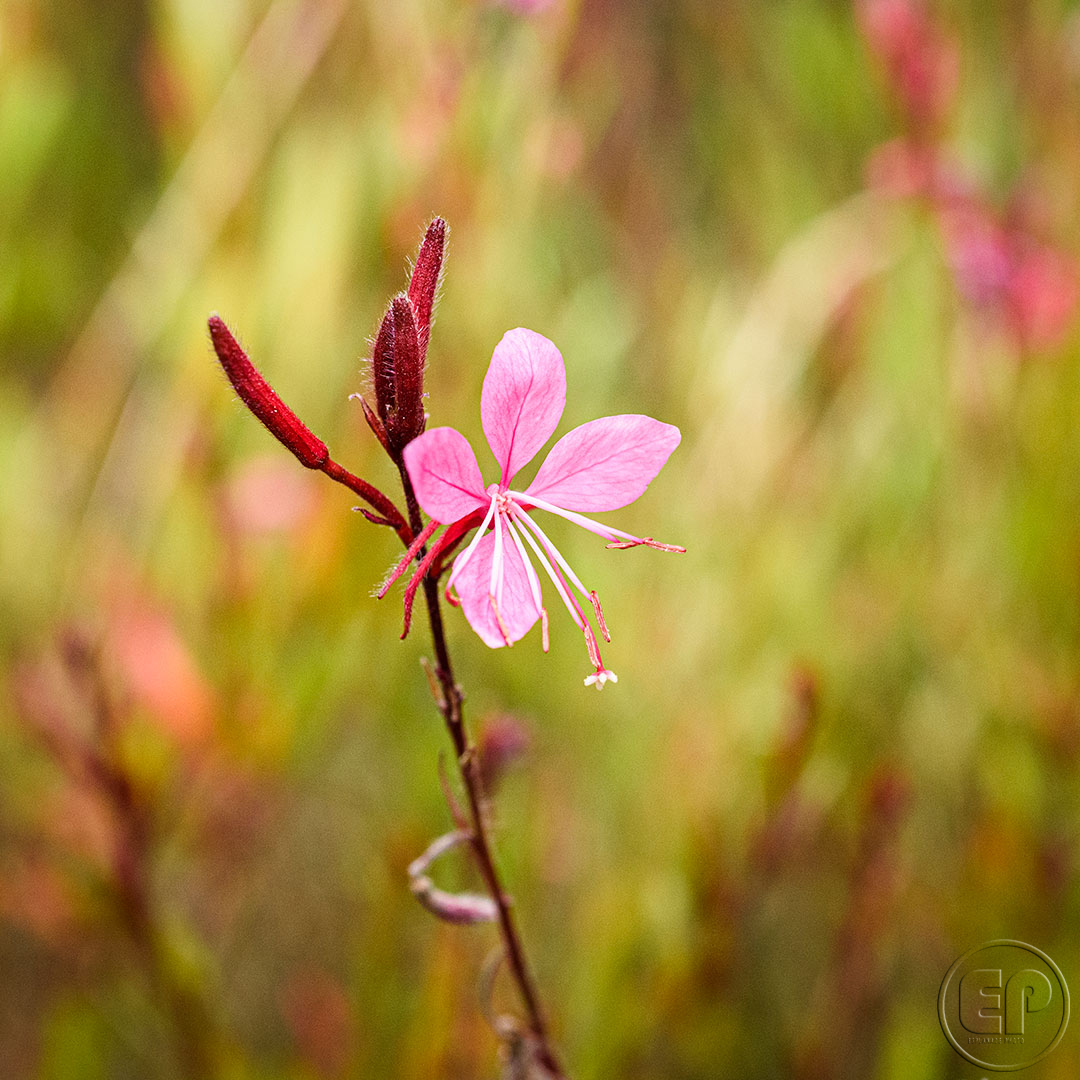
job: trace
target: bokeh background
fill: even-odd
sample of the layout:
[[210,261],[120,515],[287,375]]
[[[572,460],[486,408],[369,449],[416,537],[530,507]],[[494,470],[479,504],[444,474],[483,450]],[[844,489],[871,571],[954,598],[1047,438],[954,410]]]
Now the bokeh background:
[[[478,393],[491,349],[507,328],[524,324],[556,340],[568,364],[566,429],[601,414],[644,411],[682,427],[683,444],[643,499],[611,518],[622,528],[688,546],[686,556],[616,551],[557,521],[553,536],[605,602],[619,684],[594,694],[579,634],[552,608],[552,647],[489,651],[453,612],[449,639],[494,781],[498,851],[570,1075],[591,1078],[870,1080],[979,1077],[945,1043],[935,1015],[939,980],[958,954],[991,937],[1023,938],[1048,951],[1080,990],[1077,858],[1080,745],[1080,345],[1075,318],[1080,201],[1080,6],[1066,0],[722,0],[370,0],[5,0],[0,17],[0,1069],[5,1079],[495,1077],[498,1051],[478,986],[492,931],[442,926],[409,896],[405,867],[450,822],[436,768],[447,741],[422,673],[423,625],[399,642],[399,593],[377,603],[370,592],[398,556],[394,537],[350,512],[350,494],[300,467],[245,413],[211,357],[204,320],[220,310],[274,384],[346,466],[390,490],[393,478],[349,393],[369,389],[370,338],[433,213],[450,221],[449,262],[429,358],[430,417],[479,439]],[[1055,1080],[1080,1073],[1076,1030],[1028,1076]],[[451,858],[441,883],[476,884]],[[514,1009],[500,983],[494,1010]]]

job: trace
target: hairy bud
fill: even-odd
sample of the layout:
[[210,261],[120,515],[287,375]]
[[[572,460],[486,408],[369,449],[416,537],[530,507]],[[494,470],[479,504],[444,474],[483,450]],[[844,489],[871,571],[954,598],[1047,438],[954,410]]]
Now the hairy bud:
[[417,322],[421,363],[426,356],[434,307],[438,290],[444,258],[447,228],[444,220],[437,216],[429,225],[417,256],[408,291],[408,298],[413,307]]
[[320,469],[329,458],[328,449],[285,404],[257,370],[225,324],[217,315],[212,315],[208,323],[211,341],[224,371],[240,398],[261,423],[308,468]]

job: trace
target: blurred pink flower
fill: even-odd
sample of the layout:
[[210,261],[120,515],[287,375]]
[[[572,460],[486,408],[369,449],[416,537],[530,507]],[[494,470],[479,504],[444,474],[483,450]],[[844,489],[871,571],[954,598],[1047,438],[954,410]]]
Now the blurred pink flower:
[[1053,347],[1059,344],[1072,325],[1078,300],[1078,267],[1074,258],[1046,246],[1038,246],[1019,255],[1013,267],[1008,300],[1012,323],[1022,345],[1034,348]]
[[537,14],[553,5],[554,0],[501,0],[502,5],[512,11],[518,14],[527,16]]
[[931,19],[924,5],[916,0],[857,0],[857,13],[862,30],[868,44],[883,66],[892,91],[912,124],[918,127],[931,126],[939,121],[953,100],[958,82],[958,55],[954,44]]
[[427,430],[405,447],[404,460],[419,503],[432,520],[383,587],[381,596],[404,571],[441,522],[451,526],[420,564],[409,587],[412,591],[440,552],[478,525],[473,541],[456,558],[445,592],[451,603],[455,586],[469,624],[491,648],[514,644],[541,619],[543,649],[548,647],[548,622],[539,579],[528,554],[530,547],[583,636],[595,671],[584,683],[601,687],[617,678],[602,663],[595,633],[574,590],[592,606],[601,635],[610,640],[597,593],[588,589],[528,511],[540,509],[564,518],[608,540],[611,548],[647,546],[669,551],[685,550],[617,530],[582,514],[617,509],[639,498],[681,440],[679,429],[642,415],[620,415],[593,420],[571,431],[555,444],[526,492],[511,489],[512,480],[552,436],[564,410],[566,385],[563,358],[552,342],[531,330],[510,330],[495,349],[483,386],[480,409],[484,432],[502,473],[498,483],[485,486],[474,452],[464,435],[449,427]]
[[347,993],[337,978],[315,967],[309,966],[292,973],[279,994],[279,1007],[297,1047],[310,1066],[320,1077],[337,1077],[344,1074],[356,1042],[356,1034]]
[[1024,226],[1003,224],[991,209],[974,201],[941,207],[941,224],[957,289],[973,307],[1000,320],[1023,348],[1042,349],[1058,345],[1072,324],[1078,300],[1078,268],[1074,258],[1035,239]]
[[228,479],[223,492],[229,524],[246,535],[261,535],[290,531],[301,537],[317,506],[316,486],[311,475],[296,469],[290,461],[275,453],[255,458],[243,465]]
[[1014,208],[1003,214],[995,209],[977,181],[944,151],[939,124],[956,95],[959,56],[955,44],[932,19],[925,4],[917,0],[855,0],[858,18],[866,40],[885,70],[892,92],[902,106],[907,129],[904,136],[879,146],[867,160],[867,182],[874,191],[888,198],[925,200],[935,215],[957,292],[977,314],[1007,332],[1023,351],[1058,346],[1073,322],[1078,300],[1077,262],[1069,255],[1039,241],[1018,197],[1023,191],[1013,192]]
[[958,290],[967,301],[977,308],[989,308],[1000,304],[1007,290],[1011,271],[1011,257],[1009,237],[987,208],[972,202],[943,207],[939,216],[948,258]]

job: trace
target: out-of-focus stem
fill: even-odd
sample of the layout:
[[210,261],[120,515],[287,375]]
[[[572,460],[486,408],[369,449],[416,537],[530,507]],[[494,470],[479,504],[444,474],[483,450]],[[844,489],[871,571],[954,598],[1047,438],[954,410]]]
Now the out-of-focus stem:
[[111,811],[115,829],[110,870],[119,915],[145,973],[151,992],[173,1026],[178,1060],[186,1076],[207,1080],[217,1074],[213,1029],[204,1001],[176,978],[167,954],[150,885],[153,839],[149,816],[121,762],[115,742],[117,722],[111,697],[97,656],[74,637],[65,650],[66,665],[86,696],[95,731],[95,741],[82,746],[81,759],[85,777]]

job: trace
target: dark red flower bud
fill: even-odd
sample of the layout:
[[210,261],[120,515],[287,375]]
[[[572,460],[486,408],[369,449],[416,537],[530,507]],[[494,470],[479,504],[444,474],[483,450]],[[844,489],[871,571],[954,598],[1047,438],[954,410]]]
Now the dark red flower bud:
[[394,357],[394,320],[392,304],[385,313],[376,338],[372,359],[373,379],[376,402],[376,410],[380,419],[386,424],[395,406]]
[[446,222],[437,216],[429,226],[419,251],[409,285],[408,296],[415,313],[418,332],[421,363],[426,356],[433,313],[443,264],[446,238]]
[[329,457],[329,451],[325,444],[312,433],[287,406],[259,373],[222,320],[215,314],[210,317],[208,324],[213,347],[226,374],[240,398],[267,429],[308,468],[320,469]]
[[376,339],[372,358],[375,410],[383,428],[382,433],[368,415],[368,422],[392,457],[398,459],[403,448],[425,429],[423,375],[432,317],[444,259],[446,224],[441,218],[435,218],[429,226],[419,251],[407,293],[394,298],[382,320]]
[[412,304],[406,296],[402,295],[392,300],[395,406],[387,427],[396,448],[400,449],[423,431],[425,422],[423,399],[423,357],[421,353],[417,323]]

